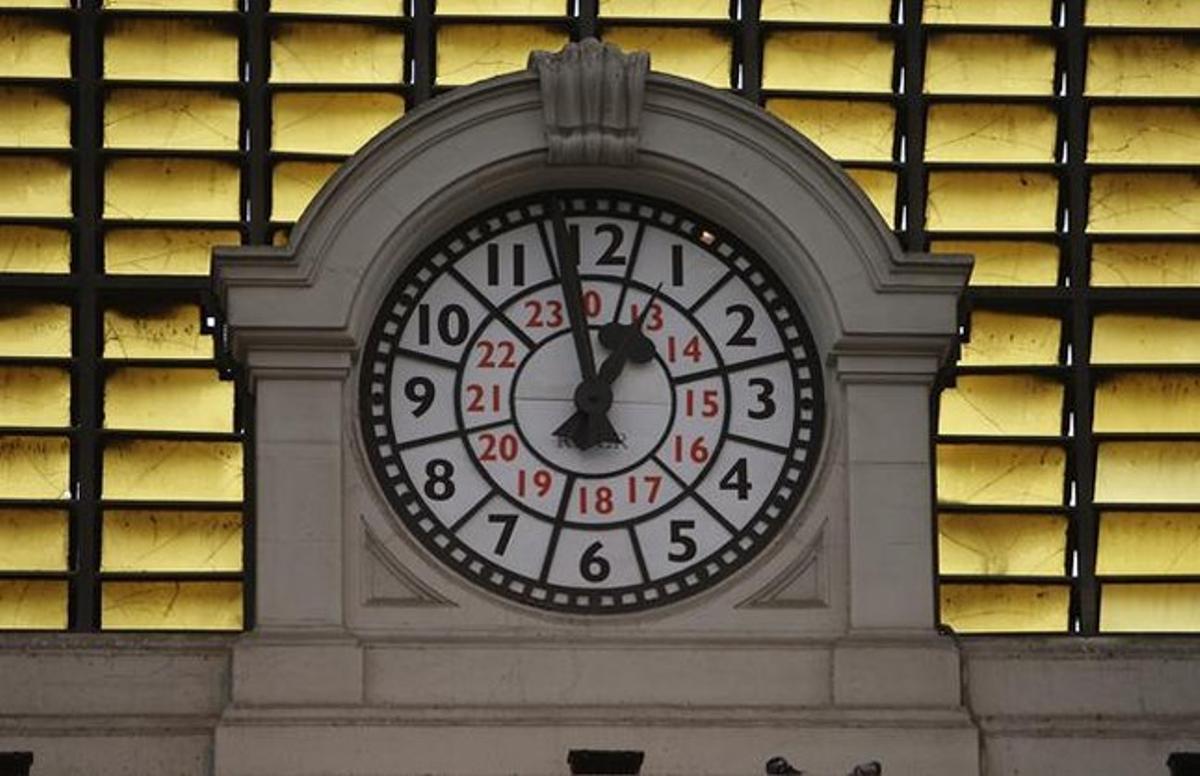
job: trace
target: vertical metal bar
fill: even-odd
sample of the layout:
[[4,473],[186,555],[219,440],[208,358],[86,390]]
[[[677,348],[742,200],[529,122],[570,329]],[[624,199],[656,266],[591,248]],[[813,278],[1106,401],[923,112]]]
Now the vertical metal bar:
[[755,104],[760,104],[762,87],[762,46],[763,42],[760,19],[761,4],[760,0],[742,0],[742,17],[738,25],[739,33],[739,46],[741,50],[741,66],[742,77],[740,90],[743,96]]
[[269,95],[267,88],[269,80],[269,36],[267,28],[267,12],[268,0],[248,0],[244,25],[244,53],[248,75],[243,97],[248,137],[247,160],[247,195],[249,199],[248,236],[251,244],[265,244],[269,242],[270,173],[268,156],[270,140]]
[[576,20],[576,28],[579,40],[597,36],[597,32],[599,9],[599,0],[578,0],[578,16]]
[[434,40],[435,30],[433,22],[433,0],[413,0],[410,35],[413,63],[412,104],[410,108],[421,104],[432,97],[434,82]]
[[922,24],[923,0],[901,0],[904,11],[902,33],[904,80],[903,108],[904,116],[904,194],[906,210],[906,220],[902,238],[908,251],[922,251],[926,249],[925,216],[927,185],[927,173],[924,162],[924,154],[926,127],[926,102],[923,89],[926,40]]

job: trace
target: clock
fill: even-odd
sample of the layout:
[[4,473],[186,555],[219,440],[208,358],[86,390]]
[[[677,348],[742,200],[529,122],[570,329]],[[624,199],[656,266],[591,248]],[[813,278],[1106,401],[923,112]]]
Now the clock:
[[442,564],[491,593],[539,609],[590,615],[639,611],[676,602],[721,582],[761,552],[794,516],[820,453],[824,416],[821,365],[810,330],[795,299],[770,266],[731,233],[684,207],[632,193],[602,190],[552,191],[491,208],[457,227],[409,262],[374,319],[361,361],[360,412],[363,437],[373,472],[399,524]]

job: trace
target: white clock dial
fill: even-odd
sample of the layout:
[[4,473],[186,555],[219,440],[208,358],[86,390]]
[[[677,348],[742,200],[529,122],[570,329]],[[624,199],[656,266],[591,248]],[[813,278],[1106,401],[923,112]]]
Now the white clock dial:
[[681,207],[631,194],[602,191],[551,192],[491,209],[457,228],[409,264],[376,317],[364,354],[361,379],[362,427],[372,467],[388,502],[407,529],[436,558],[484,589],[527,605],[563,612],[598,614],[644,610],[690,596],[728,576],[762,550],[793,515],[815,465],[824,421],[820,364],[800,308],[770,268],[730,234]]

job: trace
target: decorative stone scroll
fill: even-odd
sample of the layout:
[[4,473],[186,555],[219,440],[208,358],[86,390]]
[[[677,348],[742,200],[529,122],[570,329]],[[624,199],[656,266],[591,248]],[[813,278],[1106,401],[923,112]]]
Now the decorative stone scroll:
[[615,45],[588,38],[576,43],[570,43],[557,53],[537,51],[531,53],[527,67],[539,76],[550,165],[612,165],[627,166],[635,164],[639,142],[639,127],[650,56],[645,52],[624,53]]

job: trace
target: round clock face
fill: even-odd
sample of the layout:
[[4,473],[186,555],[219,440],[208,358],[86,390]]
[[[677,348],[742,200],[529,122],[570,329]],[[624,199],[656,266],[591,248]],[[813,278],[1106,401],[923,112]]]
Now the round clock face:
[[519,200],[481,214],[444,237],[405,269],[375,319],[362,361],[361,423],[373,469],[395,513],[407,528],[440,561],[478,585],[524,604],[562,612],[603,614],[643,610],[694,594],[724,578],[761,551],[792,515],[816,462],[823,424],[822,378],[812,336],[789,292],[765,263],[725,231],[678,206],[632,194],[573,190]]

